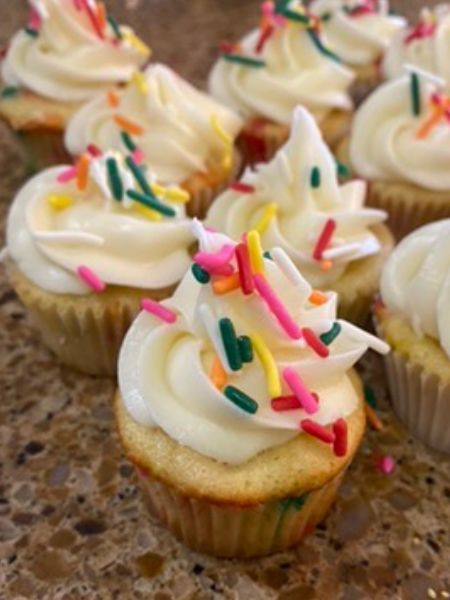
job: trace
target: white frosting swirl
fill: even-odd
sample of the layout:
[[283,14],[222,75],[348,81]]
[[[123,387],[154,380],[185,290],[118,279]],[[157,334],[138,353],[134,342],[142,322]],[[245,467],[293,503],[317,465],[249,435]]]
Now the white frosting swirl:
[[[349,89],[354,79],[353,72],[319,49],[311,36],[312,32],[303,24],[292,21],[276,28],[260,54],[255,51],[261,32],[257,30],[252,31],[241,40],[238,54],[265,61],[265,66],[261,68],[254,68],[244,65],[227,62],[225,58],[220,58],[212,69],[209,84],[212,95],[247,118],[261,116],[280,124],[289,124],[294,107],[298,104],[306,106],[320,123],[333,109],[349,111],[352,107]],[[294,10],[300,4],[296,1],[290,3],[290,10]]]
[[211,126],[211,118],[215,117],[226,134],[234,141],[242,125],[240,119],[228,109],[195,88],[166,66],[159,64],[151,64],[144,73],[147,91],[143,92],[138,85],[132,83],[118,94],[119,106],[115,108],[109,105],[106,97],[100,96],[80,109],[69,123],[66,133],[66,146],[71,154],[78,155],[92,142],[104,150],[111,149],[124,149],[120,128],[114,119],[115,114],[121,115],[142,127],[143,133],[133,138],[158,179],[165,183],[181,183],[196,173],[207,171],[209,165],[221,160],[224,150],[224,141]]
[[[416,116],[413,111],[413,105],[410,75],[381,85],[356,111],[350,138],[350,161],[357,174],[372,181],[407,182],[430,190],[443,191],[450,191],[450,126],[443,112],[442,117],[426,135],[419,134],[437,109],[432,100],[437,91],[436,86],[419,76],[420,114]],[[442,97],[444,103],[449,101]]]
[[403,239],[390,256],[385,266],[381,281],[381,290],[382,298],[388,309],[405,316],[411,323],[418,334],[425,334],[438,341],[446,354],[450,357],[450,218],[421,227]]
[[[311,115],[303,107],[297,107],[293,116],[290,139],[278,152],[270,163],[258,165],[255,171],[247,170],[241,181],[255,188],[253,193],[241,193],[230,188],[213,203],[205,222],[237,240],[246,231],[256,226],[268,205],[275,202],[277,210],[261,237],[264,247],[281,246],[308,280],[317,287],[328,286],[338,279],[349,263],[380,251],[380,243],[368,227],[387,218],[385,211],[365,208],[366,183],[359,179],[342,185],[338,183],[336,162],[322,138],[320,131]],[[331,242],[323,257],[332,259],[333,267],[328,271],[321,270],[319,261],[313,259],[313,250],[326,221],[331,218],[336,221],[337,226]],[[311,186],[311,173],[314,167],[319,168],[321,181],[318,189]]]
[[[7,245],[10,256],[23,274],[42,289],[57,294],[86,294],[92,291],[78,276],[78,267],[86,266],[105,283],[144,289],[158,289],[172,286],[179,281],[190,263],[190,247],[194,241],[189,220],[185,216],[184,205],[170,204],[177,215],[154,221],[149,219],[137,203],[126,197],[121,201],[114,200],[110,192],[105,164],[109,154],[91,161],[89,182],[85,190],[80,192],[75,182],[60,183],[56,180],[68,167],[58,167],[47,170],[31,179],[17,195],[10,210],[7,227]],[[121,163],[121,158],[117,156],[120,177],[126,190],[135,189],[135,182],[131,174]],[[71,203],[65,208],[54,208],[49,198],[68,198]]]
[[388,2],[372,2],[367,12],[351,14],[351,10],[357,10],[361,5],[360,0],[314,0],[310,6],[311,11],[323,19],[322,24],[325,41],[332,51],[336,53],[346,64],[356,67],[374,64],[383,54],[394,34],[406,25],[406,20],[401,17],[389,14],[389,7]]
[[[17,33],[12,40],[2,67],[2,79],[6,84],[22,87],[46,98],[66,102],[83,102],[101,92],[121,83],[129,81],[135,70],[144,64],[149,57],[149,52],[144,46],[138,48],[126,38],[133,32],[128,28],[121,27],[123,39],[118,41],[110,24],[105,24],[102,40],[97,34],[85,9],[77,9],[75,0],[43,0],[40,4],[30,3],[40,11],[41,24],[37,37],[31,36],[23,30]],[[86,0],[92,11],[97,11],[95,2]]]
[[450,48],[450,3],[439,5],[433,9],[423,9],[420,20],[417,24],[397,33],[392,39],[389,47],[385,54],[382,69],[386,78],[391,79],[396,78],[402,75],[406,64],[410,64],[435,74],[445,79],[448,86],[450,82],[450,65],[448,59]]
[[[327,358],[319,358],[303,339],[292,341],[280,327],[258,295],[243,296],[240,289],[225,295],[215,296],[210,285],[199,285],[189,271],[172,298],[162,303],[179,314],[175,324],[166,324],[147,314],[140,314],[126,336],[119,359],[119,385],[126,409],[137,422],[150,427],[160,427],[174,440],[202,454],[226,463],[239,464],[268,448],[284,443],[300,433],[299,422],[306,417],[322,425],[334,423],[336,419],[348,417],[357,407],[358,397],[346,373],[370,346],[380,352],[388,351],[387,344],[343,321],[339,321],[342,331],[329,347],[330,353]],[[209,313],[214,323],[225,317],[231,319],[238,335],[260,335],[273,357],[279,372],[290,366],[302,378],[306,386],[319,395],[318,411],[309,416],[302,408],[280,413],[273,410],[264,371],[258,357],[237,371],[229,371],[227,384],[238,388],[255,400],[259,405],[256,413],[250,415],[234,405],[210,380],[209,374],[216,347],[204,325],[204,313]],[[311,287],[294,268],[295,284],[272,260],[265,260],[266,278],[299,326],[311,328],[318,335],[328,331],[336,320],[336,294],[329,292],[325,305],[315,306],[308,302]],[[223,235],[200,230],[199,237],[201,251],[216,253],[230,239]],[[282,393],[291,394],[284,383]]]

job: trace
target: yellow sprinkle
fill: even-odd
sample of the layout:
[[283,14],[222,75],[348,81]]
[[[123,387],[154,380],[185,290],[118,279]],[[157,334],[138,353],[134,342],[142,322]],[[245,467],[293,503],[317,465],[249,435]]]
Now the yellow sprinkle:
[[255,228],[261,236],[266,231],[268,227],[271,220],[273,219],[277,212],[278,207],[276,203],[270,203],[265,207],[262,215]]
[[228,171],[231,169],[233,161],[232,162],[233,157],[233,153],[231,151],[227,150],[226,150],[223,157],[222,161],[222,165],[225,170]]
[[139,71],[135,71],[133,75],[131,80],[133,84],[137,85],[136,86],[143,95],[147,94],[149,90],[148,82],[147,81],[143,74]]
[[231,136],[224,130],[217,115],[211,115],[210,120],[210,124],[214,131],[223,142],[226,145],[230,147],[233,145],[233,140]]
[[171,187],[167,188],[155,183],[151,187],[156,196],[163,197],[168,200],[173,202],[180,203],[186,203],[190,201],[190,194],[186,191],[181,188],[177,187]]
[[123,32],[123,36],[136,51],[146,56],[149,56],[152,50],[139,38],[130,31]]
[[275,398],[281,396],[282,392],[279,373],[274,359],[263,339],[256,333],[251,336],[251,341],[257,355],[262,365],[264,370],[270,397]]
[[149,219],[150,220],[156,221],[160,221],[162,218],[162,214],[147,207],[137,203],[135,203],[134,206],[134,210],[143,216]]
[[250,256],[250,260],[253,272],[263,274],[265,273],[263,254],[260,237],[258,231],[253,230],[248,233],[247,238],[248,247]]
[[62,195],[52,195],[48,197],[48,203],[56,210],[62,210],[72,205],[73,204],[73,200],[71,197]]

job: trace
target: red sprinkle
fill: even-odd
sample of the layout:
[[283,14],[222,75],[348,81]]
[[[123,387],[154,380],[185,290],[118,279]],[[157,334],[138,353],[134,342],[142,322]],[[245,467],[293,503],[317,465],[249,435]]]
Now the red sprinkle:
[[236,50],[236,45],[232,43],[225,41],[223,41],[219,43],[219,48],[220,52],[227,54],[232,53]]
[[95,158],[95,157],[99,157],[103,154],[101,150],[96,145],[91,143],[87,146],[87,150],[90,155]]
[[333,447],[334,453],[337,457],[342,457],[346,456],[347,452],[348,442],[348,431],[347,422],[341,418],[334,423],[333,428],[333,432],[335,436],[335,439]]
[[295,395],[291,395],[287,396],[282,396],[275,398],[271,399],[271,406],[273,410],[277,412],[281,412],[301,409],[302,407],[298,399]]
[[317,241],[315,248],[313,252],[313,258],[318,261],[322,260],[323,253],[328,246],[330,242],[335,230],[337,225],[335,220],[330,218],[326,222],[322,231]]
[[309,347],[315,351],[318,356],[325,358],[329,356],[330,351],[328,347],[322,342],[310,328],[303,328],[302,333],[305,340]]
[[89,4],[87,0],[80,0],[81,5],[86,12],[91,22],[93,28],[100,39],[104,39],[104,34],[100,23],[97,15],[93,10]]
[[303,419],[300,423],[302,430],[309,435],[316,438],[321,441],[328,444],[333,444],[335,441],[335,434],[324,427],[313,421],[309,419]]
[[253,193],[255,192],[255,188],[251,185],[236,181],[230,184],[229,188],[235,191],[241,192],[244,193]]
[[430,37],[435,33],[436,29],[436,23],[429,23],[419,22],[411,31],[406,37],[404,41],[405,44],[409,44],[414,41],[428,37]]
[[246,244],[241,243],[236,246],[235,251],[239,272],[239,279],[241,288],[244,295],[250,295],[254,290],[254,281],[252,272],[250,264],[249,253]]
[[260,54],[263,50],[265,45],[272,35],[275,29],[273,25],[269,24],[262,29],[261,34],[257,42],[255,49],[256,53]]

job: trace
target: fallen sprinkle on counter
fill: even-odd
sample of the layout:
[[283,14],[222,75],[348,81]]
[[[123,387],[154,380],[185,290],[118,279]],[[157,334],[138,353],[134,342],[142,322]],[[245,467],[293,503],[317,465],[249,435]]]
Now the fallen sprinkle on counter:
[[396,465],[395,459],[391,456],[389,454],[378,459],[377,464],[378,467],[381,472],[386,475],[391,475],[395,469]]

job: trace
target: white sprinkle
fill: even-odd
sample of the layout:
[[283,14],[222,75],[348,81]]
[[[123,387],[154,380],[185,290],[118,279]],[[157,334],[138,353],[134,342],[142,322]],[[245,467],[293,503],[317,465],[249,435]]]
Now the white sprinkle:
[[204,228],[201,222],[196,218],[194,218],[191,225],[193,234],[198,240],[201,250],[206,250],[207,244],[207,233]]
[[338,320],[338,322],[341,326],[344,331],[355,341],[359,342],[369,347],[375,351],[381,354],[385,354],[389,353],[390,349],[389,345],[380,339],[373,335],[344,320]]
[[284,250],[280,246],[272,249],[271,253],[270,253],[275,263],[289,281],[299,288],[305,295],[309,295],[312,289],[309,283],[302,276],[293,262]]
[[200,317],[212,344],[225,370],[228,374],[232,374],[233,372],[230,367],[220,333],[218,322],[211,309],[207,304],[202,304],[198,309]]
[[78,231],[46,231],[42,230],[40,231],[33,232],[34,239],[41,242],[73,244],[84,243],[91,246],[99,247],[104,245],[104,239],[99,235]]
[[328,249],[323,252],[323,259],[328,260],[334,260],[345,257],[350,256],[356,253],[360,250],[361,244],[356,242],[338,246]]
[[415,65],[409,63],[404,65],[404,70],[410,74],[415,73],[431,83],[435,85],[440,88],[444,88],[446,84],[444,79],[430,72]]

